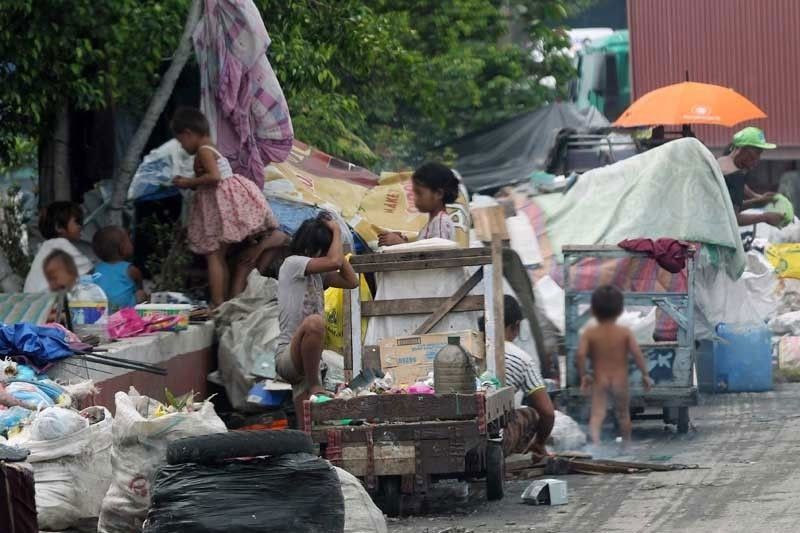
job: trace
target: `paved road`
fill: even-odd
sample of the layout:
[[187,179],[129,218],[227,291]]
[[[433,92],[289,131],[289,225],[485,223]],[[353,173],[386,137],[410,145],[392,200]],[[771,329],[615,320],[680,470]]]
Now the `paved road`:
[[526,532],[530,531],[575,533],[606,532],[632,533],[673,532],[794,532],[800,530],[800,385],[782,385],[772,393],[707,396],[692,412],[693,431],[686,435],[678,435],[658,422],[637,422],[634,426],[635,447],[626,457],[646,461],[671,455],[671,462],[702,465],[708,469],[637,475],[567,476],[570,503],[563,507],[532,507],[519,503],[519,496],[526,486],[526,482],[507,482],[505,500],[486,504],[479,484],[474,484],[460,504],[453,504],[452,492],[446,504],[440,496],[431,504],[435,510],[428,516],[389,521],[391,533],[440,533]]

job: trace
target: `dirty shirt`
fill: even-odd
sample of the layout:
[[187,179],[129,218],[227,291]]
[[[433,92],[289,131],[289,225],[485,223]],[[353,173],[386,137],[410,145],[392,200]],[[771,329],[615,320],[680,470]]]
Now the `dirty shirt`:
[[418,240],[438,238],[455,241],[455,225],[445,209],[429,220],[426,224],[420,231],[418,236]]
[[290,256],[284,262],[280,269],[278,279],[278,299],[280,334],[278,339],[277,348],[279,350],[289,345],[295,333],[304,320],[309,316],[316,314],[322,315],[324,311],[324,302],[323,298],[324,280],[321,274],[306,274],[306,269],[311,258],[303,256]]
[[721,157],[717,160],[725,180],[727,189],[735,210],[740,211],[742,210],[745,198],[746,173],[738,169],[732,159],[729,155]]

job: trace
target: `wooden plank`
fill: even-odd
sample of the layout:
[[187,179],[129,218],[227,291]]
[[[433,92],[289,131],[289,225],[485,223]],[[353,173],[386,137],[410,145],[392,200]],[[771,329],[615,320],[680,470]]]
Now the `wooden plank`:
[[399,271],[409,271],[452,268],[471,266],[479,266],[491,263],[491,258],[485,256],[473,257],[446,259],[433,258],[431,259],[406,261],[397,263],[376,262],[374,263],[362,263],[357,265],[353,265],[355,272],[359,273],[376,272]]
[[562,253],[582,253],[605,252],[614,252],[625,251],[617,245],[564,245],[562,248]]
[[452,394],[436,395],[387,394],[346,399],[336,399],[320,404],[312,404],[311,415],[313,421],[333,421],[345,419],[362,419],[380,421],[391,421],[446,420],[460,420],[474,418],[478,415],[477,395]]
[[351,257],[350,263],[354,266],[365,264],[388,263],[393,264],[408,261],[415,261],[435,259],[460,259],[480,257],[488,259],[492,256],[489,247],[483,247],[481,248],[474,248],[428,251],[387,252],[381,253],[364,254]]
[[478,269],[453,295],[447,298],[439,307],[435,308],[434,312],[414,331],[413,335],[422,335],[427,333],[434,327],[449,313],[451,309],[463,299],[470,291],[476,287],[483,277],[483,269]]
[[[415,448],[413,443],[389,444],[376,444],[373,449],[374,457],[374,475],[379,476],[413,474],[415,467]],[[342,447],[342,456],[341,467],[353,475],[363,477],[367,475],[367,445],[355,446],[351,445]]]
[[[477,424],[474,420],[466,420],[462,421],[441,421],[366,425],[358,426],[336,427],[341,433],[341,443],[346,444],[366,444],[366,434],[370,428],[377,439],[390,440],[394,442],[411,441],[416,437],[425,440],[447,439],[457,434],[461,435],[465,440],[473,440],[480,437]],[[328,430],[334,426],[316,426],[312,434],[312,438],[315,444],[327,444]]]
[[[412,314],[428,314],[431,310],[440,306],[449,299],[445,297],[433,297],[429,298],[406,299],[388,300],[379,300],[367,302],[362,302],[362,316],[366,317],[383,316],[396,316]],[[482,295],[467,295],[450,310],[450,312],[461,312],[482,311],[484,308],[484,299]]]
[[[497,235],[493,235],[491,244],[492,266],[492,302],[494,322],[494,345],[495,371],[497,379],[503,384],[506,384],[504,340],[505,335],[504,318],[503,268],[502,239]],[[486,357],[491,357],[491,352],[487,352]]]
[[350,378],[356,376],[361,372],[363,363],[362,344],[362,331],[361,308],[362,304],[360,296],[360,288],[356,288],[351,290],[349,313],[345,310],[344,312],[350,315],[350,323],[351,337],[350,335],[352,358],[352,370]]
[[528,272],[517,253],[512,249],[504,246],[503,253],[503,276],[513,290],[522,309],[524,317],[528,319],[529,328],[532,335],[541,367],[545,376],[550,372],[556,372],[558,367],[557,362],[552,360],[553,354],[549,353],[545,346],[544,336],[539,321],[539,313],[536,307],[534,289]]
[[486,414],[487,424],[497,420],[514,409],[514,394],[515,392],[513,387],[506,387],[486,394]]
[[343,364],[345,382],[349,382],[353,376],[353,355],[352,335],[353,335],[351,306],[352,290],[343,290],[343,304],[342,308],[343,318],[343,354],[344,366]]
[[421,470],[424,475],[439,474],[464,473],[465,469],[465,460],[467,449],[466,444],[463,439],[442,439],[438,440],[424,440],[420,441],[419,446],[421,457]]
[[505,218],[505,208],[501,205],[486,207],[470,209],[472,217],[473,225],[478,239],[484,242],[491,242],[493,235],[498,235],[503,240],[509,239]]

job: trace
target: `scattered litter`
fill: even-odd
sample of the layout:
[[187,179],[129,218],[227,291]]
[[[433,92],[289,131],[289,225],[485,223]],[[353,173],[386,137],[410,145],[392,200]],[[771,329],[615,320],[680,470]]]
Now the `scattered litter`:
[[564,505],[568,503],[567,489],[567,485],[566,481],[553,479],[545,479],[532,482],[525,490],[522,495],[523,502],[535,505]]

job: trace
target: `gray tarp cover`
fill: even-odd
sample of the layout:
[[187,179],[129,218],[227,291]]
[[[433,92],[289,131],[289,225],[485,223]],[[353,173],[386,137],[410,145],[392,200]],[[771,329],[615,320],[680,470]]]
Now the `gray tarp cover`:
[[593,107],[583,110],[570,103],[557,103],[518,116],[497,125],[462,137],[443,147],[453,149],[458,157],[455,167],[462,176],[467,187],[472,191],[478,191],[495,188],[521,181],[537,170],[545,170],[548,157],[555,143],[557,134],[564,129],[582,130],[606,127],[610,124],[603,115]]

